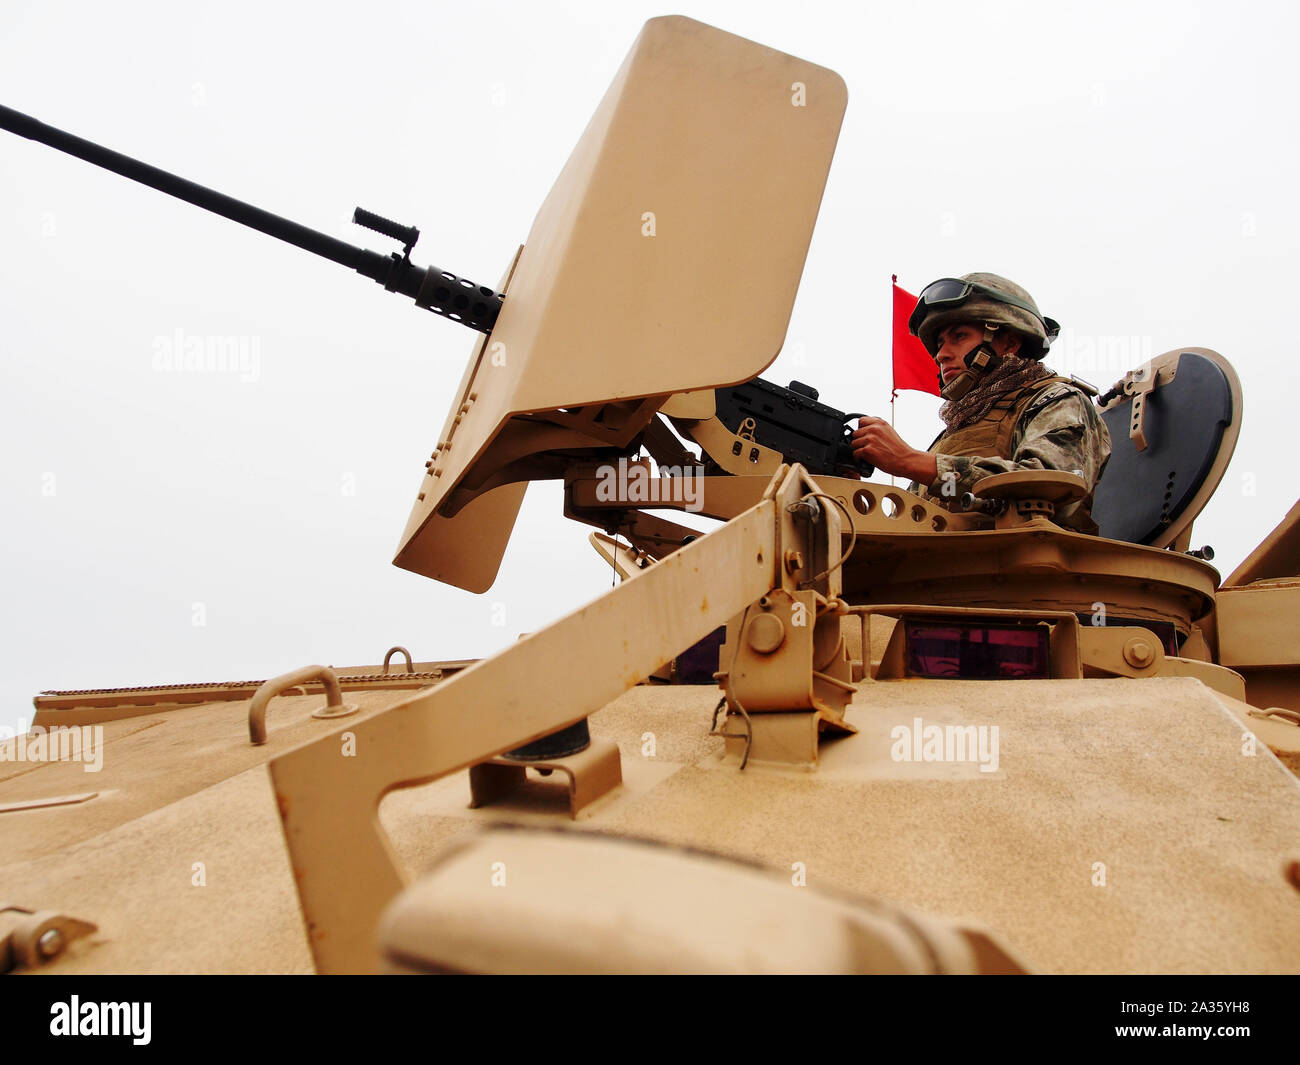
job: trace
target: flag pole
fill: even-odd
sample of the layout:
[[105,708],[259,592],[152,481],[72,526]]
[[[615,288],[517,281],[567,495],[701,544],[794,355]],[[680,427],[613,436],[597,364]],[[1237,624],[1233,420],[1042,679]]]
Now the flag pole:
[[[896,390],[891,390],[890,410],[891,412],[891,429],[894,428],[895,407],[895,403],[897,392]],[[894,474],[890,474],[891,487],[896,487]]]
[[[891,430],[895,425],[895,404],[897,393],[897,388],[891,388],[891,398],[890,402],[891,420]],[[891,284],[896,286],[897,280],[897,275],[891,275]],[[896,487],[894,475],[890,474],[891,487]]]

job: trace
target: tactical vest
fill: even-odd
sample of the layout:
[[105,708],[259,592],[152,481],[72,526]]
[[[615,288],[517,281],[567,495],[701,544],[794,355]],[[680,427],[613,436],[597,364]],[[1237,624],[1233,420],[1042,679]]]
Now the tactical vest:
[[[1043,390],[1057,384],[1070,383],[1068,378],[1052,375],[1033,382],[1023,388],[1000,396],[982,417],[959,429],[941,434],[929,448],[929,452],[955,456],[1012,458],[1015,429],[1026,411]],[[1091,492],[1068,514],[1058,512],[1054,521],[1063,526],[1095,535],[1100,531],[1089,515],[1094,496]]]

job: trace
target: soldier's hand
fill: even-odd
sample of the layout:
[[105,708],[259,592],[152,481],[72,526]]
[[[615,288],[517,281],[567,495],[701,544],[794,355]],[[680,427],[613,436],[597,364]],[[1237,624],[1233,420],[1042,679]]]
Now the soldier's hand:
[[867,416],[859,419],[859,425],[850,438],[850,444],[855,458],[871,464],[884,473],[898,475],[902,473],[902,467],[912,455],[913,449],[900,437],[889,423],[880,418]]
[[934,456],[911,447],[900,437],[889,423],[880,418],[867,416],[859,419],[859,426],[850,437],[850,446],[856,459],[870,463],[883,473],[905,477],[928,485],[936,475]]

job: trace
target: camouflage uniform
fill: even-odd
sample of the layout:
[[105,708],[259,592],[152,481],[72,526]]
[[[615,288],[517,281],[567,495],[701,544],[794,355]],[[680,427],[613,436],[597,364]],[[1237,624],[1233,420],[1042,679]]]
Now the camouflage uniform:
[[1053,375],[999,398],[991,410],[972,424],[941,434],[927,450],[937,456],[937,478],[926,487],[913,482],[909,490],[950,509],[984,477],[1011,472],[1046,469],[1070,472],[1079,471],[1090,487],[1089,495],[1076,506],[1058,512],[1055,523],[1094,535],[1098,530],[1090,515],[1092,494],[1111,453],[1111,437],[1091,398],[1066,379]]
[[[951,510],[983,477],[1028,470],[1053,470],[1078,473],[1089,486],[1088,496],[1076,504],[1057,510],[1054,523],[1094,535],[1099,531],[1090,514],[1094,490],[1111,453],[1110,433],[1089,396],[1064,377],[1049,373],[1018,387],[1009,379],[1001,386],[1009,390],[998,395],[997,368],[985,371],[982,381],[996,398],[983,414],[941,434],[927,450],[937,456],[937,477],[928,485],[911,484],[910,490]],[[1008,328],[1023,338],[1019,357],[1041,362],[1060,327],[1053,319],[1043,317],[1028,292],[1013,282],[992,273],[970,273],[958,279],[941,279],[924,288],[908,328],[937,360],[943,330],[957,324],[985,325],[983,349],[995,356],[990,343],[995,329]],[[968,392],[943,390],[944,397],[961,406],[979,396],[981,377]],[[985,404],[977,399],[971,413]]]

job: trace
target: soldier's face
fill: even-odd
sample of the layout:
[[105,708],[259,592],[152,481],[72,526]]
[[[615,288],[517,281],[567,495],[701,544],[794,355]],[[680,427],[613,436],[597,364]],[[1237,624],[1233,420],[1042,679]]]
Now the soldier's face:
[[[959,323],[945,328],[937,337],[939,346],[935,358],[945,385],[964,369],[964,358],[981,343],[983,336],[983,327],[977,324]],[[1002,329],[995,334],[992,343],[994,350],[1000,355],[1016,354],[1020,346],[1020,338],[1015,333]]]
[[942,379],[945,384],[958,375],[964,367],[963,358],[982,342],[983,329],[969,324],[960,323],[949,327],[940,333],[938,339],[939,346],[935,359],[939,366]]

